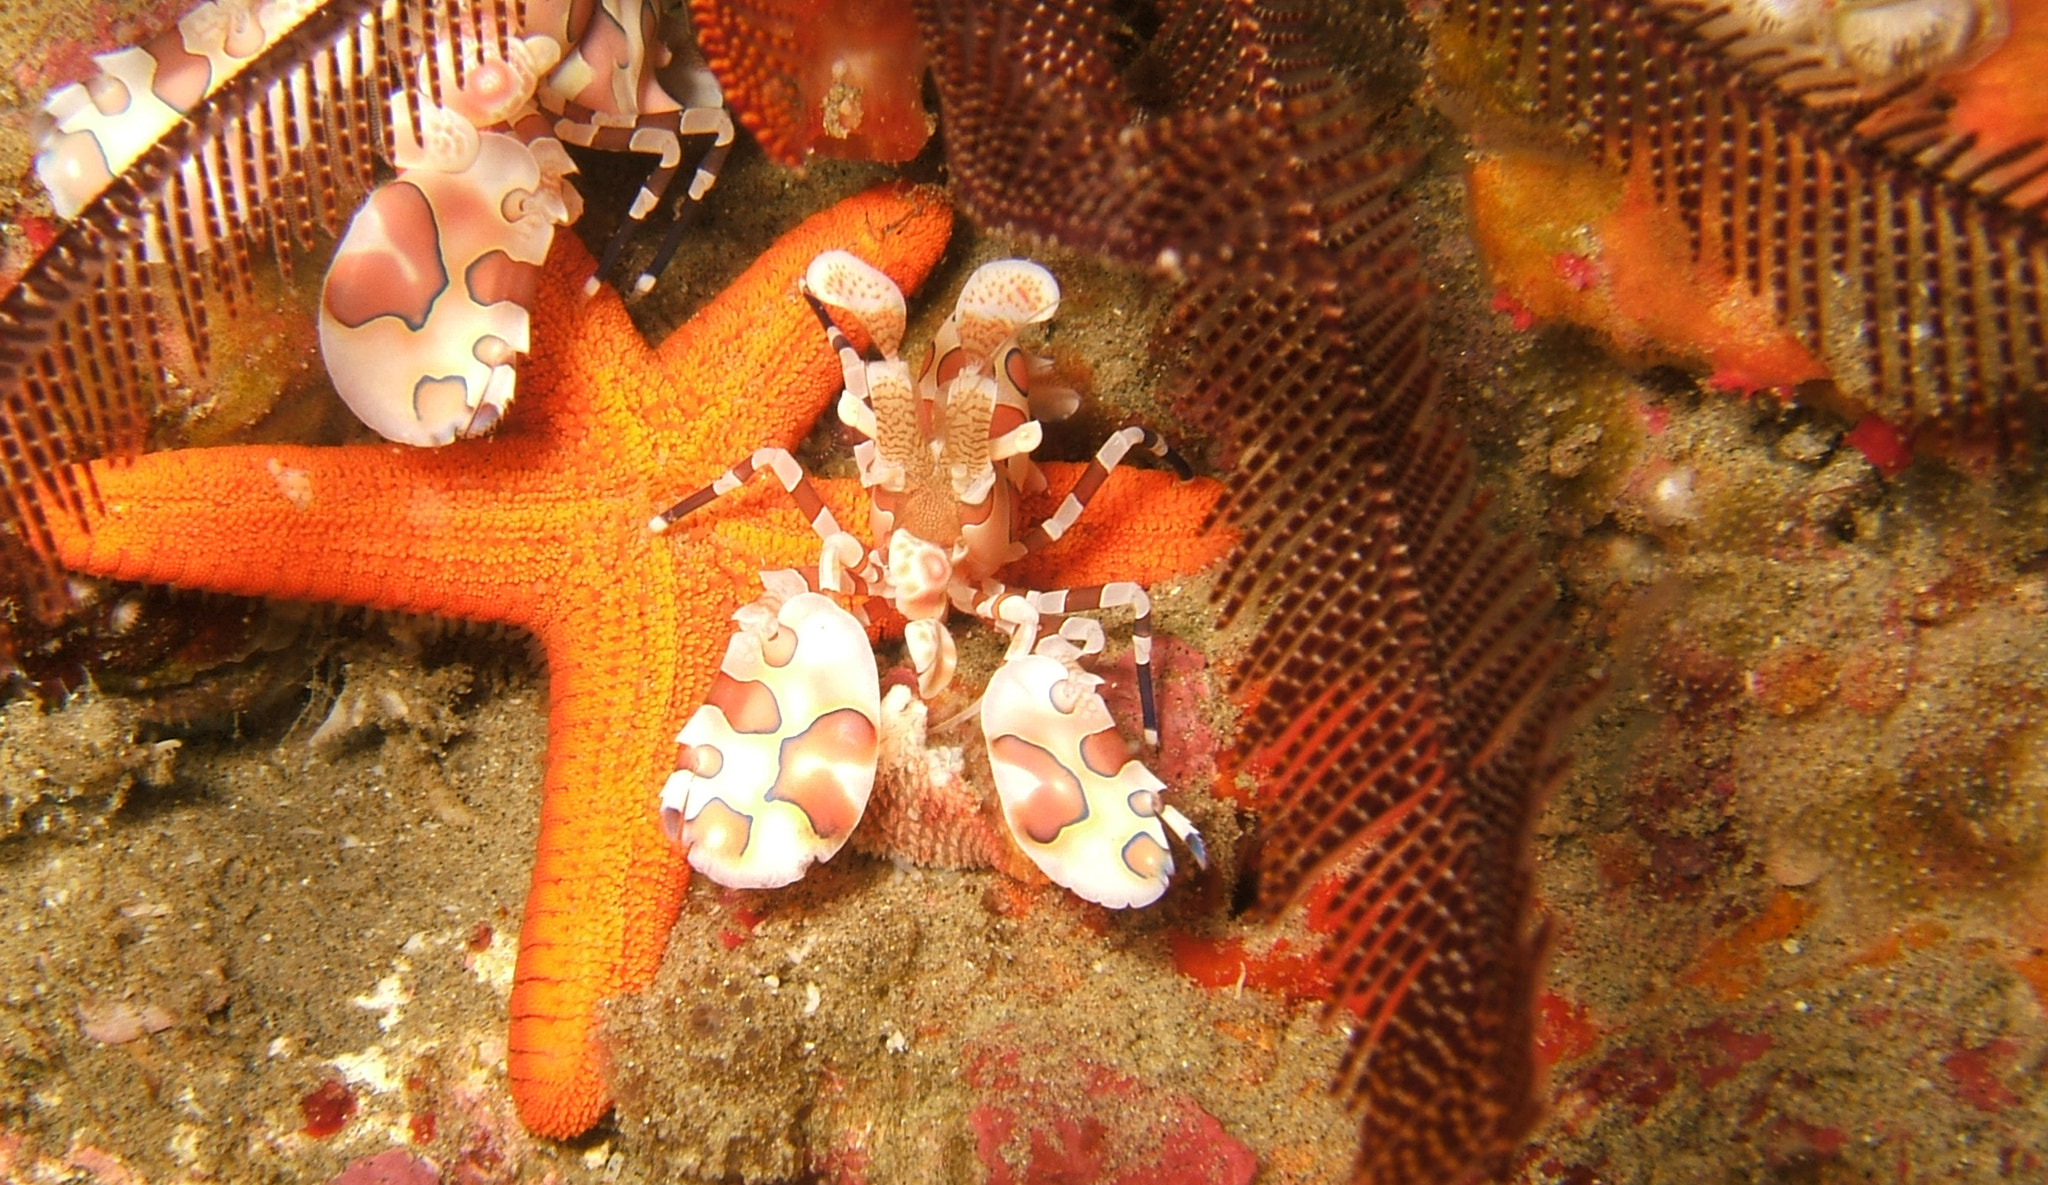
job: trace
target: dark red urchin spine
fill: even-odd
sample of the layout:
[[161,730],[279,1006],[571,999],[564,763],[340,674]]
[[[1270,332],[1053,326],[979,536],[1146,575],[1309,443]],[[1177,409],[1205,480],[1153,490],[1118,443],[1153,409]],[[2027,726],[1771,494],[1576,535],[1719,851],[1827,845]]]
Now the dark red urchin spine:
[[919,0],[940,86],[949,164],[958,200],[980,219],[1158,271],[1176,282],[1177,303],[1158,348],[1183,362],[1182,407],[1214,437],[1231,473],[1227,513],[1244,535],[1216,582],[1219,615],[1256,621],[1255,637],[1230,674],[1231,693],[1247,707],[1232,753],[1268,798],[1248,871],[1256,913],[1276,915],[1318,888],[1333,1006],[1350,1014],[1352,1046],[1335,1086],[1363,1112],[1359,1181],[1459,1181],[1499,1170],[1537,1114],[1531,1008],[1541,939],[1531,920],[1526,830],[1558,767],[1549,746],[1574,699],[1556,688],[1566,654],[1553,618],[1553,590],[1522,545],[1489,532],[1464,441],[1436,410],[1437,377],[1398,184],[1404,161],[1373,154],[1367,121],[1307,37],[1313,10],[1204,0],[1163,3],[1154,53],[1187,99],[1138,123],[1119,74],[1135,55],[1095,6],[1012,0]]

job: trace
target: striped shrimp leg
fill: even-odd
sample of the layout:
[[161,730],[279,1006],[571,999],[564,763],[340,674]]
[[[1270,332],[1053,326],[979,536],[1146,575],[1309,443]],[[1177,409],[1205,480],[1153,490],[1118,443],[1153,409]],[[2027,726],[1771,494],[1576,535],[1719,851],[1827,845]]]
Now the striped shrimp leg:
[[[1132,647],[1136,681],[1140,699],[1143,739],[1147,748],[1156,749],[1160,742],[1159,723],[1152,672],[1151,600],[1144,587],[1132,582],[1111,582],[1098,586],[1033,592],[1028,594],[1036,610],[1043,616],[1062,616],[1106,610],[1129,610],[1132,614]],[[1104,647],[1100,623],[1084,618],[1070,618],[1061,624],[1060,635],[1079,645],[1082,655],[1097,653]]]
[[703,200],[715,182],[736,135],[730,114],[719,102],[716,84],[703,72],[709,87],[706,106],[691,105],[665,112],[637,114],[627,122],[611,122],[602,115],[572,104],[555,124],[555,134],[566,142],[598,150],[653,155],[657,160],[619,226],[605,244],[597,269],[586,283],[586,293],[594,293],[598,284],[615,269],[627,243],[638,236],[655,210],[659,209],[683,163],[683,140],[709,136],[711,144],[699,158],[691,184],[648,265],[636,276],[631,290],[637,295],[650,291],[675,254],[683,235],[701,213]]
[[741,487],[758,472],[771,472],[822,541],[817,586],[823,592],[849,592],[868,557],[857,539],[842,529],[800,463],[785,448],[764,447],[711,482],[650,519],[649,530],[658,535],[680,520]]
[[840,329],[826,305],[806,285],[802,294],[820,322],[830,347],[839,359],[842,370],[843,390],[838,403],[837,413],[842,423],[859,435],[862,443],[870,442],[876,434],[876,421],[869,384],[869,369],[874,360],[864,357]]
[[[663,202],[683,163],[683,138],[711,137],[673,227],[650,266],[637,277],[633,291],[644,294],[672,257],[681,227],[693,221],[702,199],[713,185],[735,136],[719,85],[696,53],[685,22],[662,24],[659,4],[643,0],[598,0],[573,6],[553,6],[553,19],[542,22],[545,31],[562,45],[561,61],[539,87],[539,106],[554,115],[553,133],[566,143],[606,151],[650,155],[657,159],[624,218],[603,249],[598,268],[586,285],[587,294],[612,272],[626,246]],[[681,92],[671,95],[662,80],[663,75]]]
[[[693,59],[688,68],[684,94],[678,97],[684,106],[676,118],[674,133],[677,138],[708,136],[712,142],[698,160],[691,183],[649,264],[635,280],[634,293],[643,294],[651,289],[672,260],[686,231],[702,213],[706,196],[716,182],[735,139],[733,121],[715,77],[698,55],[693,41],[685,46]],[[671,179],[660,175],[661,167],[649,178],[633,208],[642,208],[642,198],[652,197],[648,209],[664,195]]]
[[1056,634],[1074,646],[1078,658],[1102,652],[1106,640],[1100,622],[1071,615],[1106,610],[1128,610],[1132,613],[1133,659],[1140,700],[1144,745],[1155,750],[1159,743],[1159,724],[1151,669],[1152,643],[1149,593],[1134,582],[1112,582],[1097,586],[1052,590],[1011,590],[994,581],[986,583],[972,605],[961,606],[1007,633],[1012,641],[1005,657],[1009,661],[1033,652],[1038,646],[1042,618],[1063,617]]
[[1026,552],[1037,551],[1058,540],[1072,527],[1112,473],[1124,462],[1132,449],[1141,447],[1165,462],[1184,480],[1192,477],[1192,469],[1182,455],[1156,432],[1140,425],[1132,425],[1112,434],[1098,450],[1079,480],[1050,517],[1025,533],[1021,541]]

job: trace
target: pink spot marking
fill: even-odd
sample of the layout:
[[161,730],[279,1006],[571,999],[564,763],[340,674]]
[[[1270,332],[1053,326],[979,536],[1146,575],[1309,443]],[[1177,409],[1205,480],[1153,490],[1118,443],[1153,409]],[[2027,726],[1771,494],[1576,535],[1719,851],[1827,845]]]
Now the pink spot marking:
[[706,779],[718,777],[723,765],[723,753],[715,746],[704,744],[691,746],[679,744],[676,768]]
[[762,658],[767,665],[777,668],[786,667],[795,655],[798,645],[798,636],[793,630],[778,624],[776,631],[762,642]]
[[189,52],[185,47],[182,31],[174,27],[153,37],[145,47],[157,63],[152,82],[152,90],[163,102],[179,111],[188,111],[202,99],[212,82],[212,66],[207,57]]
[[847,784],[849,775],[863,768],[871,770],[876,760],[877,736],[873,723],[857,710],[846,708],[824,713],[804,732],[782,744],[779,778],[767,794],[768,800],[789,802],[805,814],[813,830],[823,840],[844,838],[860,820],[863,804],[856,801]]
[[538,266],[517,261],[500,251],[493,250],[480,257],[470,265],[465,277],[466,285],[473,301],[486,306],[507,300],[531,310],[536,300],[539,272]]
[[[1012,384],[1020,390],[1030,390],[1029,360],[1022,350],[1011,350],[1004,360],[1004,367]],[[992,431],[993,436],[1001,433]]]
[[1103,730],[1085,737],[1078,747],[1084,763],[1092,772],[1108,777],[1116,776],[1132,759],[1130,749],[1121,736],[1112,728]]
[[331,265],[322,296],[328,313],[346,327],[360,327],[378,316],[397,316],[415,331],[421,329],[449,280],[441,261],[439,234],[432,206],[419,187],[400,180],[377,188],[358,214]]
[[1600,271],[1596,263],[1588,256],[1574,252],[1559,252],[1552,259],[1553,270],[1573,291],[1584,291],[1594,286],[1600,280]]
[[1490,306],[1492,311],[1510,314],[1512,327],[1516,330],[1525,332],[1532,328],[1536,321],[1536,314],[1527,306],[1504,290],[1498,290],[1494,295]]
[[721,671],[715,678],[706,702],[721,711],[736,732],[752,734],[768,734],[776,732],[781,726],[779,707],[772,691],[765,683],[751,680],[739,680]]
[[412,404],[415,418],[422,423],[461,423],[470,419],[467,401],[467,384],[463,379],[455,377],[442,378],[429,376],[419,379],[414,386]]
[[702,807],[697,815],[684,824],[682,838],[694,849],[701,849],[720,863],[727,866],[738,865],[749,843],[752,819],[734,810],[721,800],[713,798]]
[[575,101],[596,112],[618,114],[618,103],[613,94],[610,83],[613,76],[631,62],[631,45],[622,26],[606,11],[598,9],[592,13],[590,23],[576,50],[591,67],[591,82],[574,97]]
[[[1005,435],[1023,425],[1029,418],[1023,410],[1010,405],[999,405],[992,409],[988,432],[991,439]],[[1013,381],[1017,382],[1020,389],[1028,389],[1028,367],[1021,362],[1014,366]],[[1012,351],[1011,358],[1016,359],[1023,356],[1021,351]]]
[[1135,875],[1144,880],[1159,880],[1171,870],[1170,854],[1160,843],[1147,834],[1141,832],[1133,837],[1124,847],[1122,857],[1125,864]]
[[1063,829],[1084,819],[1088,812],[1080,781],[1050,752],[1017,736],[1007,734],[996,738],[990,744],[992,759],[1011,765],[1033,777],[1037,783],[1010,812],[1016,824],[1033,842],[1051,844]]
[[517,103],[518,74],[505,62],[491,61],[472,68],[462,88],[449,97],[448,106],[479,127],[488,127],[499,121],[498,113]]

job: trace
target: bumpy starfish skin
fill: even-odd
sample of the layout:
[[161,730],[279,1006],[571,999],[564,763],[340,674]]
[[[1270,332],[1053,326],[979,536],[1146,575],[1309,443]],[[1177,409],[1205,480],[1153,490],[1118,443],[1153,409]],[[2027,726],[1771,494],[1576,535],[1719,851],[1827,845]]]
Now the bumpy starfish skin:
[[[250,446],[164,452],[93,471],[106,508],[83,529],[60,523],[61,558],[81,572],[246,594],[340,602],[522,625],[543,639],[550,676],[549,743],[538,844],[510,1007],[509,1077],[522,1118],[535,1133],[563,1138],[590,1128],[609,1105],[594,1041],[597,1004],[650,982],[680,903],[687,867],[658,826],[658,791],[674,763],[674,733],[703,699],[731,631],[730,613],[759,594],[761,569],[814,564],[819,543],[774,482],[760,481],[654,538],[646,518],[764,444],[795,445],[840,390],[840,370],[796,284],[814,255],[832,247],[855,251],[911,290],[943,252],[951,216],[938,193],[892,186],[850,200],[798,226],[660,348],[649,350],[609,290],[586,302],[579,293],[591,260],[565,235],[543,275],[522,394],[496,438],[422,450],[381,444],[333,448]],[[1215,482],[1175,483],[1168,473],[1123,469],[1060,544],[1005,573],[1047,588],[1122,579],[1151,583],[1203,568],[1231,545],[1230,532],[1202,529],[1222,489]],[[818,483],[842,524],[865,524],[868,507],[855,481]],[[1040,514],[1081,475],[1082,465],[1050,465]]]
[[430,451],[383,445],[335,448],[241,447],[166,452],[95,471],[106,512],[61,537],[60,557],[78,571],[229,592],[348,603],[522,625],[542,638],[550,673],[549,736],[539,840],[510,1004],[509,1078],[522,1118],[534,1132],[562,1138],[590,1128],[609,1106],[593,1042],[598,1001],[650,982],[678,908],[687,868],[659,829],[656,791],[674,763],[673,732],[703,696],[729,634],[731,610],[758,594],[758,570],[816,561],[816,540],[771,484],[725,501],[713,528],[658,538],[646,532],[647,516],[762,444],[793,446],[840,389],[840,368],[798,292],[797,279],[815,254],[836,247],[862,254],[911,288],[942,253],[952,218],[938,193],[890,187],[851,199],[794,229],[658,350],[648,349],[613,296],[580,297],[589,257],[565,235],[544,275],[536,315],[536,353],[522,377],[523,395],[497,438]]

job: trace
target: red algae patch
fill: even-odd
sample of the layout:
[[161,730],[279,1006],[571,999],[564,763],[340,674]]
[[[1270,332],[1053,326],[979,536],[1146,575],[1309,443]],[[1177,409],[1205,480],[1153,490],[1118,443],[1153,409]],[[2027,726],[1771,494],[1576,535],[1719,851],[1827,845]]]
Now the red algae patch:
[[1561,320],[1595,329],[1627,355],[1694,366],[1708,372],[1711,386],[1732,391],[1784,388],[1825,376],[1825,369],[1778,320],[1772,306],[1706,257],[1694,260],[1685,226],[1675,212],[1650,200],[1648,174],[1640,167],[1624,177],[1596,164],[1535,151],[1509,150],[1481,154],[1467,174],[1474,231],[1495,287],[1512,308],[1536,322]]
[[314,1139],[325,1139],[339,1134],[356,1114],[358,1103],[354,1092],[343,1082],[337,1079],[327,1079],[299,1099],[299,1107],[305,1121],[302,1131]]
[[1022,1071],[1025,1060],[1016,1042],[1025,1034],[997,1033],[970,1051],[965,1079],[977,1096],[967,1115],[977,1157],[991,1185],[1049,1185],[1083,1181],[1114,1185],[1250,1185],[1259,1165],[1254,1152],[1188,1096],[1159,1089],[1136,1078],[1107,1070],[1084,1059],[1054,1059],[1057,1076]]
[[1193,981],[1209,989],[1252,989],[1292,1002],[1326,998],[1330,987],[1329,975],[1311,951],[1295,946],[1282,936],[1255,952],[1242,936],[1218,939],[1174,929],[1167,934],[1174,967]]
[[1866,414],[1843,436],[1844,442],[1857,449],[1885,478],[1893,477],[1905,469],[1912,459],[1910,446],[1896,427],[1875,414]]

